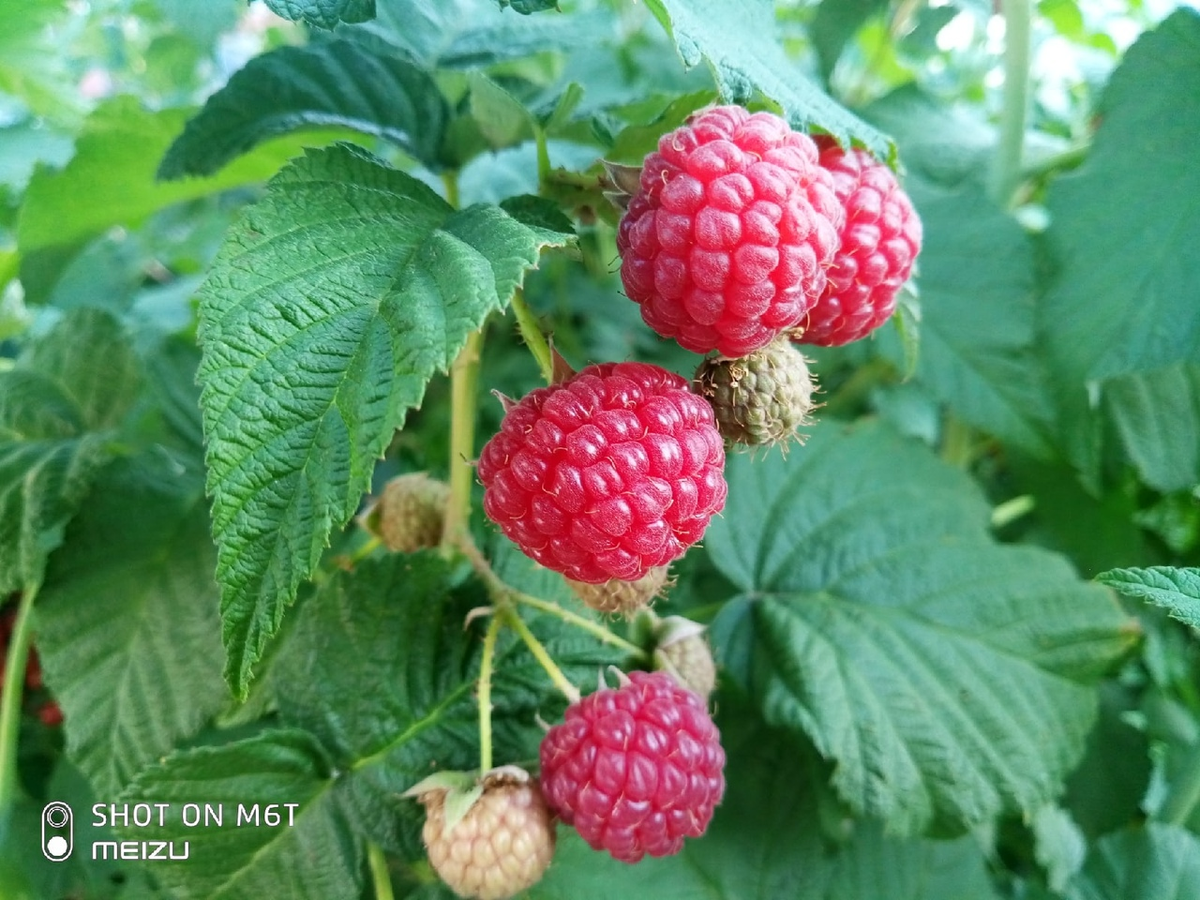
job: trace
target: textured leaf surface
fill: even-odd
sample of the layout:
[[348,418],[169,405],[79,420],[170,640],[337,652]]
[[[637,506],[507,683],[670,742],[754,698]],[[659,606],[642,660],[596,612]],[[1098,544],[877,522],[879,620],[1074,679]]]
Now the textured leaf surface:
[[1130,457],[1148,484],[1164,492],[1187,488],[1200,481],[1200,361],[1190,363],[1182,363],[1150,371],[1122,375],[1105,382],[1104,404]]
[[166,152],[158,171],[159,178],[174,179],[189,175],[210,175],[263,140],[303,128],[337,126],[388,139],[425,164],[436,164],[448,115],[446,104],[429,73],[398,55],[377,55],[359,43],[336,40],[304,47],[284,47],[254,58],[213,95]]
[[354,23],[363,22],[373,18],[376,13],[376,0],[266,0],[268,8],[282,17],[295,21],[303,21],[308,24],[319,28],[330,29],[341,23]]
[[[918,260],[921,313],[917,377],[934,395],[967,422],[1035,455],[1050,453],[1046,436],[1053,413],[1035,354],[1034,272],[1031,245],[1018,224],[973,187],[952,194],[909,182],[911,192],[925,228],[925,242]],[[886,332],[885,350],[898,366],[904,363],[902,342]]]
[[[96,310],[81,310],[66,315],[55,328],[25,354],[11,370],[0,373],[0,595],[40,583],[47,555],[61,542],[64,527],[88,491],[95,472],[109,456],[104,432],[121,418],[131,405],[140,375],[132,351],[114,318]],[[105,359],[106,377],[96,377],[93,367],[96,359]]]
[[814,126],[828,131],[845,144],[854,138],[885,159],[892,155],[888,138],[846,110],[802,75],[777,41],[773,4],[767,0],[750,0],[736,5],[720,0],[647,0],[647,5],[672,36],[685,66],[690,68],[705,60],[710,66],[725,101],[744,104],[754,98],[756,90],[778,103],[792,126],[801,130]]
[[65,713],[69,753],[101,797],[113,797],[142,768],[169,752],[183,738],[191,736],[227,699],[222,683],[216,585],[211,575],[215,562],[199,470],[188,472],[156,450],[107,465],[83,508],[71,524],[65,545],[53,558],[37,608],[38,647],[49,685]]
[[1195,628],[1200,628],[1200,568],[1149,567],[1145,568],[1114,569],[1096,576],[1096,580],[1108,585],[1126,595],[1149,602],[1166,610],[1174,617]]
[[[1195,316],[1194,289],[1200,270],[1194,248],[1200,240],[1200,209],[1190,199],[1200,193],[1200,171],[1192,163],[1200,121],[1200,12],[1184,7],[1137,41],[1111,79],[1097,113],[1103,118],[1086,161],[1076,174],[1055,180],[1046,199],[1053,223],[1046,235],[1059,265],[1058,275],[1042,306],[1042,327],[1060,379],[1065,384],[1062,431],[1072,438],[1072,458],[1093,472],[1099,464],[1095,441],[1085,423],[1094,414],[1084,386],[1139,372],[1151,379],[1176,379],[1179,372],[1168,367],[1200,360],[1200,317]],[[1152,446],[1157,441],[1192,442],[1178,451],[1187,467],[1171,470],[1171,487],[1198,479],[1194,449],[1198,413],[1193,392],[1186,426],[1163,426],[1146,435],[1125,427],[1121,433],[1143,473],[1163,487],[1168,480],[1158,467],[1148,467],[1142,453],[1162,458],[1166,450]],[[1144,383],[1139,391],[1121,391],[1109,398],[1118,417],[1167,422],[1182,405],[1174,390],[1150,390]]]
[[1096,844],[1082,872],[1067,892],[1068,900],[1129,900],[1133,898],[1153,898],[1157,900],[1198,900],[1200,896],[1200,839],[1183,828],[1148,823],[1144,828],[1132,828],[1106,836]]
[[[153,874],[181,900],[261,900],[266,897],[286,897],[298,900],[357,900],[363,888],[363,843],[347,825],[335,779],[314,738],[302,732],[279,730],[222,746],[179,751],[139,775],[123,797],[130,802],[165,803],[170,805],[165,827],[129,828],[122,834],[123,839],[172,841],[177,855],[183,852],[183,841],[189,841],[189,860],[157,863]],[[187,827],[181,820],[185,803],[221,809],[222,825],[203,821],[199,827]],[[249,807],[259,806],[258,825],[237,824],[239,806]],[[283,820],[272,828],[262,814],[269,804],[296,804],[291,813],[280,805],[274,808]]]
[[1086,686],[1130,645],[1133,627],[1106,591],[1078,581],[1063,559],[1032,548],[998,547],[986,534],[988,508],[964,474],[945,466],[924,449],[874,424],[855,428],[819,427],[808,445],[783,459],[734,457],[727,468],[731,496],[723,516],[711,525],[705,541],[716,565],[746,593],[723,610],[713,634],[731,674],[751,686],[768,721],[808,734],[822,754],[837,763],[832,782],[854,810],[882,819],[894,832],[918,832],[934,821],[952,827],[985,820],[1006,809],[1033,811],[1059,791],[1062,779],[1078,760],[1095,714],[1095,692]]
[[228,678],[237,693],[244,693],[253,667],[300,584],[313,570],[332,527],[346,523],[369,484],[373,466],[410,408],[419,404],[429,377],[448,367],[470,333],[507,302],[544,246],[566,244],[568,235],[521,224],[496,206],[477,206],[456,212],[423,184],[356,149],[341,145],[324,151],[313,151],[272,179],[267,195],[231,232],[199,294],[203,356],[200,370],[214,530],[217,539]]
[[133,98],[124,95],[105,102],[90,115],[77,141],[75,155],[63,170],[38,167],[25,196],[18,225],[18,244],[23,253],[50,246],[75,242],[115,224],[134,226],[151,213],[169,205],[268,178],[305,145],[312,146],[330,141],[329,134],[306,134],[303,140],[293,137],[269,142],[231,165],[214,178],[167,183],[155,182],[156,162],[183,128],[190,111],[176,108],[149,113]]

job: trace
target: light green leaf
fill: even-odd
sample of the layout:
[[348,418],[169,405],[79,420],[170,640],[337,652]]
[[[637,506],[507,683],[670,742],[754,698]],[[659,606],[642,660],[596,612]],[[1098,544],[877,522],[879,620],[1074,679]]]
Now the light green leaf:
[[[349,826],[342,808],[341,790],[313,737],[299,731],[277,730],[225,745],[178,751],[140,774],[123,796],[124,801],[169,804],[165,827],[124,829],[124,839],[172,841],[176,855],[182,854],[187,841],[188,860],[155,864],[154,875],[178,900],[260,900],[267,897],[287,897],[293,900],[358,900],[363,889],[364,851],[362,840]],[[187,827],[183,820],[184,804],[197,804],[202,812],[207,804],[222,813],[221,825],[203,819],[198,827]],[[238,820],[239,810],[257,813],[253,824]]]
[[1130,828],[1104,837],[1096,845],[1079,877],[1073,882],[1066,895],[1069,900],[1131,900],[1137,898],[1160,900],[1200,900],[1200,838],[1182,828],[1151,823],[1142,827]]
[[824,0],[819,5],[810,26],[810,35],[818,57],[822,78],[828,82],[844,46],[870,17],[887,9],[887,0]]
[[[1200,116],[1200,11],[1182,7],[1136,42],[1110,80],[1097,113],[1102,121],[1086,161],[1076,173],[1055,180],[1046,200],[1052,223],[1046,235],[1059,270],[1040,308],[1040,326],[1051,354],[1061,395],[1060,431],[1070,439],[1070,456],[1094,481],[1100,465],[1096,396],[1107,391],[1106,381],[1124,375],[1144,375],[1142,385],[1126,386],[1109,399],[1131,453],[1145,477],[1174,486],[1199,478],[1195,453],[1197,406],[1174,399],[1172,384],[1179,384],[1180,370],[1171,367],[1200,360],[1200,318],[1194,314],[1194,288],[1200,273],[1194,248],[1200,241],[1200,211],[1190,199],[1200,192],[1200,171],[1192,164]],[[1127,423],[1151,418],[1164,423],[1183,406],[1187,423],[1156,430],[1152,438],[1131,432]],[[1179,449],[1153,448],[1152,441],[1163,439]],[[1155,463],[1174,459],[1168,470]]]
[[[980,189],[971,187],[950,194],[912,181],[908,184],[924,227],[924,244],[918,259],[917,285],[920,292],[920,349],[916,378],[962,420],[1033,454],[1043,457],[1051,452],[1046,436],[1052,411],[1034,350],[1035,325],[1033,261],[1030,243],[1017,223],[988,200]],[[903,341],[885,332],[881,348],[898,367],[907,360]]]
[[148,112],[133,97],[121,96],[104,103],[89,116],[76,143],[75,155],[64,169],[54,170],[39,165],[26,193],[18,225],[18,243],[22,253],[77,241],[117,224],[134,226],[153,212],[175,203],[267,179],[304,147],[328,143],[330,134],[310,134],[271,141],[229,166],[214,178],[188,180],[169,184],[154,181],[157,164],[188,118],[189,110],[177,109]]
[[806,130],[814,125],[836,136],[844,144],[853,139],[865,145],[882,158],[890,158],[894,153],[887,137],[855,116],[805,78],[777,41],[773,4],[767,0],[751,0],[733,5],[722,0],[647,0],[646,4],[674,40],[684,65],[690,68],[705,60],[712,70],[723,98],[730,103],[747,103],[759,92],[779,104],[792,127]]
[[473,72],[469,75],[470,93],[470,111],[482,134],[492,149],[500,149],[518,144],[525,140],[533,137],[533,120],[530,112],[511,94],[483,73]]
[[1087,852],[1087,841],[1069,812],[1056,804],[1048,803],[1034,813],[1031,824],[1035,845],[1035,858],[1046,873],[1047,882],[1056,893],[1061,893],[1069,881],[1082,866]]
[[[94,473],[109,457],[107,429],[115,426],[133,401],[139,377],[133,353],[114,318],[97,310],[80,310],[68,314],[8,371],[0,372],[0,596],[41,583],[46,558],[61,542],[64,528],[89,489]],[[105,359],[106,377],[97,378],[94,369],[96,359]]]
[[497,206],[477,206],[456,212],[422,183],[355,148],[343,145],[311,153],[273,178],[264,200],[233,228],[199,294],[203,357],[200,370],[214,530],[217,539],[228,678],[236,693],[244,695],[252,669],[302,582],[314,570],[331,529],[348,521],[369,484],[374,465],[435,372],[447,369],[468,337],[495,310],[503,308],[544,246],[565,246],[569,235],[520,224]]
[[68,532],[68,542],[52,559],[36,609],[38,645],[47,680],[65,714],[69,754],[103,798],[114,796],[136,773],[194,733],[227,701],[222,682],[216,584],[211,577],[216,558],[209,534],[200,471],[189,472],[157,450],[107,465]]
[[1114,569],[1097,575],[1096,580],[1112,587],[1123,594],[1151,603],[1168,611],[1173,617],[1195,628],[1200,628],[1200,568],[1158,567]]
[[376,0],[266,0],[267,6],[274,12],[284,18],[296,21],[301,21],[318,28],[331,29],[340,23],[355,23],[367,21],[375,17],[376,11]]
[[916,442],[900,438],[876,423],[848,429],[833,425],[817,427],[809,443],[786,458],[733,458],[726,467],[731,494],[723,516],[710,526],[705,542],[715,564],[746,593],[725,608],[710,632],[731,675],[750,686],[768,721],[806,734],[835,765],[833,784],[855,811],[881,819],[893,833],[916,833],[935,823],[952,829],[988,820],[1006,810],[1033,811],[1060,791],[1063,778],[1078,760],[1095,716],[1095,691],[1088,686],[1128,648],[1136,631],[1107,592],[1079,581],[1063,559],[1031,547],[998,547],[987,535],[988,506],[965,475],[943,464]]
[[1103,406],[1111,417],[1126,451],[1147,483],[1164,492],[1188,488],[1200,481],[1200,362],[1191,362],[1116,377],[1104,383]]
[[446,104],[429,73],[398,55],[378,55],[356,42],[335,40],[303,47],[284,47],[254,58],[213,95],[166,152],[158,171],[159,178],[175,179],[190,175],[212,175],[233,159],[268,138],[309,127],[344,127],[389,140],[423,163],[436,167],[448,115]]

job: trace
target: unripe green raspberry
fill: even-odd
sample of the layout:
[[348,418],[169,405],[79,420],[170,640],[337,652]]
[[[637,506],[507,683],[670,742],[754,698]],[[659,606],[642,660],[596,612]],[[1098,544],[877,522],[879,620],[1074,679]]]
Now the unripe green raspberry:
[[399,476],[388,482],[379,500],[363,517],[365,527],[380,538],[389,550],[410,553],[437,546],[441,541],[446,509],[450,494],[449,486],[422,473],[412,473]]
[[707,700],[716,687],[717,673],[712,651],[705,634],[706,627],[685,617],[673,616],[661,619],[647,611],[635,621],[633,635],[635,640],[652,652],[654,668],[669,672],[684,686]]
[[798,428],[809,422],[808,415],[814,408],[812,397],[816,387],[803,357],[787,340],[777,340],[760,350],[740,359],[709,358],[702,362],[695,375],[696,388],[713,406],[719,431],[727,442],[751,446],[768,445],[790,440]]
[[567,583],[587,606],[602,613],[630,616],[647,606],[662,593],[667,584],[668,565],[651,568],[641,579],[633,581],[612,580],[598,584],[583,583],[567,579]]
[[481,900],[506,900],[539,882],[553,855],[556,837],[554,823],[537,781],[510,765],[485,774],[480,785],[465,793],[437,787],[415,794],[427,811],[422,833],[430,863],[441,879],[459,896]]

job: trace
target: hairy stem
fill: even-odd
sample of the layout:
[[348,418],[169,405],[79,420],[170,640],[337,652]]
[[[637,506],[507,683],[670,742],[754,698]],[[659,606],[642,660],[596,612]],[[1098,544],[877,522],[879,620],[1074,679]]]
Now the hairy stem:
[[451,369],[451,385],[450,498],[447,509],[442,542],[445,547],[458,543],[458,536],[467,532],[471,508],[471,492],[474,475],[473,465],[476,415],[476,400],[482,342],[482,330],[471,334]]
[[496,614],[504,616],[507,625],[515,631],[561,693],[571,702],[580,700],[580,692],[567,678],[551,657],[545,648],[515,611],[510,607],[506,607]]
[[647,655],[641,648],[610,631],[602,625],[563,608],[554,603],[515,591],[511,596],[516,603],[531,607],[558,618],[564,622],[587,632],[603,642],[620,649],[641,661],[647,661]]
[[385,856],[381,847],[373,842],[368,842],[368,858],[376,900],[394,900],[394,894]]
[[518,289],[514,294],[511,302],[522,338],[536,361],[543,378],[549,384],[553,379],[553,361],[549,345],[539,326],[533,313],[524,299],[522,290]]
[[492,730],[491,713],[492,709],[491,698],[491,683],[495,650],[498,634],[503,622],[503,616],[497,611],[489,622],[484,641],[478,687],[479,726],[480,742],[480,772],[488,772],[493,766]]
[[16,798],[17,788],[17,749],[23,688],[32,632],[31,624],[33,604],[39,587],[35,584],[22,592],[17,615],[7,652],[2,693],[0,693],[0,820],[4,819],[11,810]]
[[1184,826],[1200,802],[1200,740],[1190,748],[1183,766],[1183,773],[1177,782],[1172,784],[1158,816],[1164,822],[1175,825]]
[[999,139],[991,170],[991,193],[994,200],[1005,208],[1010,207],[1020,180],[1029,95],[1030,76],[1032,6],[1033,0],[1002,0],[1005,23],[1004,84]]

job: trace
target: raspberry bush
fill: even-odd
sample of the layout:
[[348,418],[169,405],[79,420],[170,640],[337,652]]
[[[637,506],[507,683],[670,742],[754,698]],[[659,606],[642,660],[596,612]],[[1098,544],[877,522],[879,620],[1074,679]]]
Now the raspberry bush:
[[[670,0],[301,0],[39,3],[0,6],[0,898],[27,900],[395,900],[401,898],[781,897],[790,900],[1106,900],[1200,896],[1200,338],[1196,136],[1200,131],[1200,13],[1165,1],[947,3]],[[75,810],[72,854],[57,862],[42,852],[42,807],[54,800]]]

